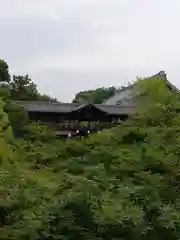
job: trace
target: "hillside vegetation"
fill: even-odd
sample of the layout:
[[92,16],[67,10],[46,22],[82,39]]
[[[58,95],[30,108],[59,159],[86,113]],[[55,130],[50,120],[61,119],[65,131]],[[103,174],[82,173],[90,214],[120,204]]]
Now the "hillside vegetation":
[[44,128],[26,124],[21,137],[14,138],[11,123],[8,118],[8,113],[5,113],[3,99],[0,103],[0,228],[0,239],[5,240],[52,240],[56,239],[63,240],[115,240],[119,239],[130,240],[152,240],[180,239],[180,130],[180,96],[167,90],[163,81],[154,76],[152,79],[143,79],[138,81],[137,88],[147,91],[140,101],[137,115],[115,128],[83,139],[64,142],[55,138],[51,132]]
[[75,97],[72,102],[75,103],[79,103],[83,104],[88,103],[100,104],[104,102],[107,99],[113,96],[119,89],[115,88],[116,87],[111,87],[107,88],[101,87],[103,88],[98,88],[94,90],[80,91],[82,92],[77,93]]

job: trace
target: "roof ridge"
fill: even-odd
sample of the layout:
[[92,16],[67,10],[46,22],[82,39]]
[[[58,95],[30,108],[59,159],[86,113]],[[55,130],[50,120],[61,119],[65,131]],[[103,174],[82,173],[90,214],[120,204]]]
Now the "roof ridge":
[[51,105],[59,105],[57,106],[62,105],[69,105],[78,106],[78,104],[74,103],[62,103],[47,101],[11,101],[14,103],[18,103],[29,104],[33,104],[44,105],[42,104]]

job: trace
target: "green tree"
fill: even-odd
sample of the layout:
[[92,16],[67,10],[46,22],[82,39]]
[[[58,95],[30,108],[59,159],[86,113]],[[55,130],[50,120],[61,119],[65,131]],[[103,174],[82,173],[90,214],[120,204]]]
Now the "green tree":
[[[137,86],[147,93],[141,98],[142,102],[137,115],[130,119],[119,127],[91,137],[81,142],[78,147],[77,142],[68,142],[63,146],[66,152],[66,157],[64,156],[65,162],[58,161],[59,167],[55,166],[62,173],[65,168],[65,179],[61,181],[62,185],[59,189],[59,194],[54,204],[50,204],[43,217],[43,221],[38,233],[43,239],[53,238],[68,239],[130,239],[134,240],[139,239],[179,239],[180,220],[179,207],[179,159],[180,133],[179,129],[180,121],[178,114],[180,96],[174,94],[167,90],[165,84],[154,76],[151,82],[147,81],[138,82]],[[64,154],[62,151],[59,155]]]
[[60,103],[61,102],[57,99],[45,94],[39,94],[38,99],[40,101],[46,101],[55,102],[58,103],[56,102]]
[[22,136],[24,129],[29,120],[28,119],[28,114],[26,110],[22,107],[9,101],[6,105],[5,104],[4,110],[8,115],[9,120],[12,128],[13,133],[15,137],[19,137]]
[[11,155],[11,151],[12,153],[9,143],[11,143],[13,139],[13,138],[11,126],[9,121],[8,116],[4,111],[4,103],[1,99],[0,101],[0,163],[8,161]]
[[89,103],[100,104],[105,100],[114,95],[117,90],[115,87],[111,87],[107,88],[98,88],[94,90],[82,91],[76,94],[75,99],[74,98],[73,103]]
[[10,98],[13,100],[38,100],[38,92],[37,87],[32,81],[29,77],[28,75],[22,76],[16,76],[14,75],[12,80],[10,84],[11,88],[11,94]]
[[105,240],[127,239],[132,240],[170,240],[180,240],[180,214],[179,210],[180,204],[180,163],[179,159],[180,153],[180,119],[179,115],[180,105],[180,93],[172,92],[167,89],[164,81],[157,76],[148,79],[141,79],[136,83],[137,91],[143,92],[137,108],[137,113],[119,126],[96,134],[92,134],[88,138],[65,141],[58,140],[46,127],[39,124],[29,124],[24,129],[24,138],[10,141],[11,137],[6,136],[7,124],[7,114],[3,111],[4,105],[0,106],[0,139],[5,141],[0,146],[0,157],[1,161],[0,176],[0,239],[6,240],[10,239],[19,240],[29,239],[34,240],[66,239],[71,240]]
[[3,60],[0,59],[0,83],[1,81],[0,90],[0,97],[4,99],[5,101],[9,99],[11,100],[30,101],[47,101],[58,102],[58,100],[47,95],[39,93],[37,86],[31,79],[28,75],[23,76],[19,75],[18,76],[14,75],[13,74],[12,80],[9,73],[9,67],[7,63]]
[[9,121],[8,116],[4,111],[4,105],[5,105],[3,101],[1,99],[0,101],[0,137],[3,139],[8,140],[12,139],[12,135],[11,126]]
[[14,75],[11,82],[10,83],[10,98],[11,100],[26,101],[47,101],[58,102],[58,100],[47,95],[39,93],[38,88],[37,90],[37,85],[35,84],[34,83],[28,75],[22,76],[21,75],[17,76]]
[[9,67],[8,65],[4,60],[0,59],[0,82],[3,83],[9,83],[10,81]]

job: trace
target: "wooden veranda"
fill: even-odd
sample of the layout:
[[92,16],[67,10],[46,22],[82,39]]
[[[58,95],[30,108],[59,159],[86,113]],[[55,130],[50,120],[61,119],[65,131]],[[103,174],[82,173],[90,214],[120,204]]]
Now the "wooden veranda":
[[118,124],[125,119],[130,115],[134,113],[134,106],[119,106],[113,105],[91,104],[86,104],[82,105],[66,103],[62,103],[36,102],[14,102],[22,106],[23,106],[28,113],[30,121],[39,121],[47,125],[56,131],[57,134],[61,136],[73,136],[79,134],[86,134],[90,132],[95,132],[100,131],[103,129],[110,128]]

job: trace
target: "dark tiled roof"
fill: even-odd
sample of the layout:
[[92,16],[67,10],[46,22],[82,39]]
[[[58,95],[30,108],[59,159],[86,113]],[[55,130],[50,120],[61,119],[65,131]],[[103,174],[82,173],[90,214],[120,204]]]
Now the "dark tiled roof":
[[[135,111],[135,104],[131,101],[134,96],[132,94],[132,90],[135,84],[132,84],[120,90],[119,93],[115,94],[114,96],[107,100],[102,104],[92,104],[93,108],[94,107],[108,114],[115,115],[129,114],[133,114]],[[19,104],[25,108],[28,112],[32,112],[61,113],[68,113],[77,111],[81,111],[84,108],[91,104],[85,104],[63,103],[43,102],[21,101],[17,101],[13,103],[15,103]],[[157,74],[153,76],[159,76],[163,78],[165,80],[168,87],[177,91],[180,91],[166,79],[166,74],[162,71]],[[120,105],[115,105],[118,103]]]
[[103,104],[108,105],[115,105],[116,103],[117,102],[122,100],[126,98],[127,97],[131,96],[133,91],[132,92],[134,85],[133,83],[132,85],[130,85],[121,89],[115,93],[115,95],[104,101]]
[[15,101],[13,102],[22,106],[29,112],[44,112],[61,113],[67,113],[72,111],[76,109],[78,106],[77,104],[65,103],[59,103],[45,102],[21,101]]
[[[125,103],[128,107],[129,104],[131,106],[133,98],[135,98],[142,93],[134,93],[134,91],[135,83],[133,83],[128,86],[123,88],[115,94],[115,95],[108,99],[103,102],[103,104],[108,105],[114,105],[119,104],[119,103],[124,105]],[[162,80],[164,80],[167,86],[167,87],[171,89],[179,92],[180,90],[176,88],[173,84],[170,83],[167,79],[166,73],[164,71],[160,71],[160,72],[148,78],[151,79],[151,78],[156,76],[162,78]]]
[[98,107],[97,108],[103,111],[109,113],[107,114],[116,115],[124,115],[128,114],[126,115],[133,114],[135,111],[135,106],[133,105],[129,106],[131,105],[127,106],[119,105],[107,105],[99,104],[94,106]]
[[166,83],[169,88],[177,92],[180,92],[180,90],[174,85],[167,80],[166,79]]
[[[18,104],[22,106],[29,112],[40,112],[59,113],[69,113],[73,111],[77,111],[87,106],[89,104],[83,105],[67,103],[61,103],[41,102],[15,101],[14,103]],[[108,114],[117,115],[127,114],[131,114],[134,113],[134,106],[130,106],[114,105],[110,105],[96,104],[92,105],[92,106]]]

